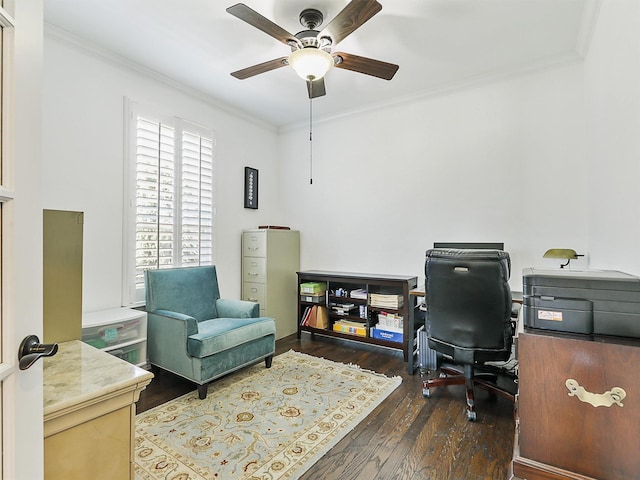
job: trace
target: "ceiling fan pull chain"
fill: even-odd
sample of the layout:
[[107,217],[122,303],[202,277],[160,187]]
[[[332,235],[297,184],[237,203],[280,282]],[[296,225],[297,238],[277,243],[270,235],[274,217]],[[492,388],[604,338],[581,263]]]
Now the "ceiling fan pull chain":
[[[312,123],[312,95],[310,95],[309,102],[310,103],[309,108],[309,130],[310,152],[310,184],[313,184],[312,174],[313,162],[313,156]],[[310,91],[312,94],[313,87],[313,83],[314,82],[310,81]]]

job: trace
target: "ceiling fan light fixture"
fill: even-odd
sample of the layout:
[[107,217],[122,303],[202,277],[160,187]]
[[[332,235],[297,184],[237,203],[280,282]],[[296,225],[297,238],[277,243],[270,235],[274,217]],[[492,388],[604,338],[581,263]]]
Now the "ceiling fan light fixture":
[[323,78],[326,73],[330,70],[334,63],[333,57],[327,52],[315,47],[307,47],[292,52],[288,59],[289,64],[300,77],[305,80],[317,80]]

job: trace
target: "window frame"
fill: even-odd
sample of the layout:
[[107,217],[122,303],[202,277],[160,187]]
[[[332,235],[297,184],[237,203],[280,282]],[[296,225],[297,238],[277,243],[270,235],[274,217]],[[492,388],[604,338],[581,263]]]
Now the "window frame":
[[[145,305],[144,289],[136,285],[136,256],[137,182],[136,178],[137,166],[137,118],[141,117],[173,127],[175,151],[182,152],[183,132],[193,133],[211,139],[211,173],[212,177],[211,194],[211,242],[212,246],[211,262],[203,262],[202,265],[215,264],[217,253],[216,207],[217,187],[216,162],[216,139],[214,130],[183,119],[179,117],[161,113],[156,109],[125,98],[125,124],[124,147],[125,151],[124,172],[123,252],[122,285],[122,305],[132,307]],[[181,266],[178,253],[181,244],[180,237],[182,230],[181,193],[179,189],[174,194],[176,199],[174,209],[175,244],[173,250],[174,267]],[[181,170],[183,154],[175,155],[176,172],[174,177],[177,183],[181,181]]]

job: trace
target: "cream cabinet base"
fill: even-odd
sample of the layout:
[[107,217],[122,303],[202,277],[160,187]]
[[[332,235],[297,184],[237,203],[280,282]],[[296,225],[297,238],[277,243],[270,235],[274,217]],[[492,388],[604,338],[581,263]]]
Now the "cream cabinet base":
[[139,399],[140,393],[153,378],[151,373],[77,340],[60,344],[57,355],[44,359],[44,464],[45,480],[134,480],[133,464],[135,441],[135,402]]
[[133,477],[133,464],[131,438],[132,424],[131,405],[81,424],[46,438],[44,442],[44,457],[45,479],[50,480],[82,480],[86,479],[99,480],[127,479]]

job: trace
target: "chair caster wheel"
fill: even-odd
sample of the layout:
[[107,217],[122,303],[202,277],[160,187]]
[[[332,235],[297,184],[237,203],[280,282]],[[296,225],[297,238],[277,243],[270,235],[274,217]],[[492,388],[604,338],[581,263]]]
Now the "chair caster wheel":
[[477,415],[475,411],[467,411],[467,417],[468,421],[476,421],[477,417]]

